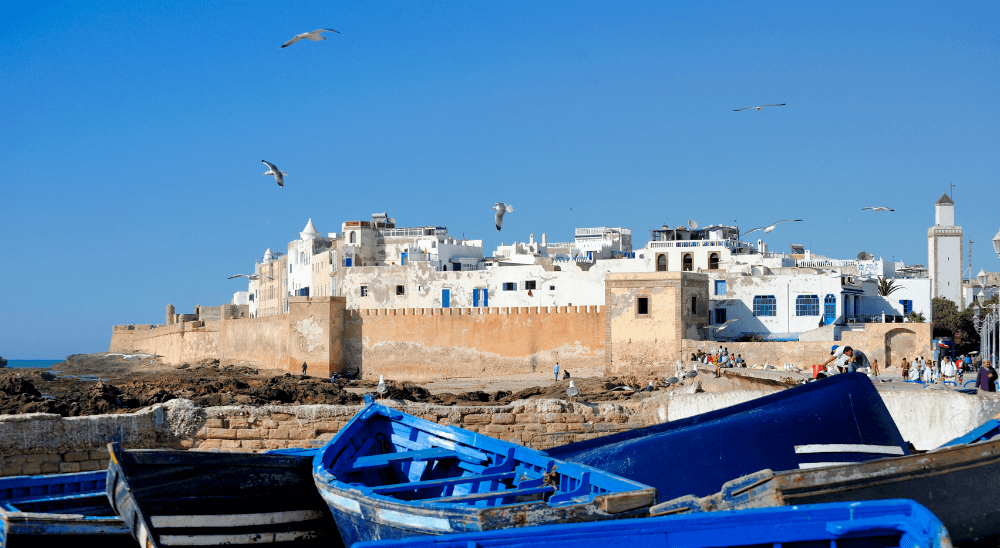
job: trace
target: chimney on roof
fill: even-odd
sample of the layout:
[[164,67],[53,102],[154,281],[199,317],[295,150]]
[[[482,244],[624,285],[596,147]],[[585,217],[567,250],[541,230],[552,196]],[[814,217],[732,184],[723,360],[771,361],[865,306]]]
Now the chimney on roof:
[[533,233],[529,235],[529,244],[534,244],[535,242],[535,237]]
[[543,246],[547,246],[547,238],[545,233],[543,233],[541,242]]

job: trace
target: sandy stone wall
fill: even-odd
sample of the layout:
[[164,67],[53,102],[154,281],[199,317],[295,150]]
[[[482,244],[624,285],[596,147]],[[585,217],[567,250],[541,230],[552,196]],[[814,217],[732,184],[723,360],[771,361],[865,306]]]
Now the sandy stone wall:
[[[106,443],[118,440],[125,448],[163,448],[252,452],[291,447],[317,447],[328,442],[362,406],[232,406],[199,408],[187,400],[175,400],[133,413],[65,418],[50,414],[0,415],[0,476],[97,470],[107,467]],[[535,448],[544,449],[635,428],[673,421],[738,404],[775,392],[775,388],[749,390],[667,394],[621,402],[597,403],[534,399],[517,401],[507,405],[453,407],[387,400],[383,403],[439,424],[452,425]],[[920,449],[931,449],[963,434],[1000,413],[1000,395],[983,393],[973,395],[930,389],[922,391],[900,390],[878,385],[879,392],[904,438]]]
[[289,323],[284,315],[262,317],[233,320],[227,319],[221,323],[220,354],[206,357],[223,359],[223,358],[253,362],[267,368],[286,369],[289,365],[290,356],[288,346]]
[[155,326],[114,326],[110,348],[110,352],[141,352],[161,355],[167,363],[181,363],[187,361],[195,361],[208,357],[217,357],[219,353],[219,322],[186,321],[178,324]]
[[377,378],[379,374],[413,380],[461,376],[489,376],[550,370],[557,360],[564,369],[603,366],[605,322],[603,308],[594,306],[561,307],[400,309],[348,310],[345,337],[345,362],[348,369],[358,368],[366,378]]

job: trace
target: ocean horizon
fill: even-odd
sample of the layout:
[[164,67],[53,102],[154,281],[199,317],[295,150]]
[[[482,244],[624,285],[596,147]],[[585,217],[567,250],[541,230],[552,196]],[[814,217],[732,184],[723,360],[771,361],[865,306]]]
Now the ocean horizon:
[[8,359],[7,368],[47,368],[59,363],[65,362],[65,359],[55,360],[26,360]]

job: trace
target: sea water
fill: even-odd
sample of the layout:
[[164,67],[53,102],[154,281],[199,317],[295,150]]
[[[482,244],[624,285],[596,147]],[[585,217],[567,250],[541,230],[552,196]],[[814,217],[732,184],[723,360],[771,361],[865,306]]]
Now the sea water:
[[7,368],[48,368],[56,364],[64,362],[66,360],[22,360],[8,359]]

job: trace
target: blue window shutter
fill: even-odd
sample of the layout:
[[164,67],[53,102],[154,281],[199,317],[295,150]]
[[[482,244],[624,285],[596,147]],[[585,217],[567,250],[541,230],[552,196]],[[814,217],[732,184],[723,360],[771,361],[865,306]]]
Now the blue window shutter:
[[474,289],[472,294],[473,300],[473,307],[478,307],[479,305],[479,289]]
[[345,266],[347,267],[351,267],[352,265],[352,258],[346,258],[345,261]]
[[483,307],[488,307],[488,290],[489,289],[486,288],[482,289],[483,297]]
[[450,289],[442,289],[442,308],[450,308]]

